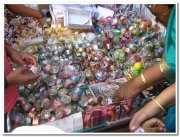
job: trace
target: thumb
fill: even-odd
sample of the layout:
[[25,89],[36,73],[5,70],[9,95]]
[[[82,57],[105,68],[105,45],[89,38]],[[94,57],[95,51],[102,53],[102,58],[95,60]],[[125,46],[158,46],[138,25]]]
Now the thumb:
[[161,127],[153,127],[152,129],[151,127],[149,131],[146,132],[166,132],[166,129]]
[[143,121],[142,117],[140,115],[139,116],[137,112],[133,117],[129,125],[129,128],[131,132],[133,132],[140,126]]

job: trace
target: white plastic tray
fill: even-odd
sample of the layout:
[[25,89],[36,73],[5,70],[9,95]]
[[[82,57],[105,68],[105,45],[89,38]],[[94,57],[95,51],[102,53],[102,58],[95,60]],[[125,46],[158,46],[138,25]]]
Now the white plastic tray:
[[92,28],[92,24],[91,13],[92,12],[80,9],[67,8],[64,13],[64,26],[69,27],[67,28],[81,29],[85,29],[90,30]]

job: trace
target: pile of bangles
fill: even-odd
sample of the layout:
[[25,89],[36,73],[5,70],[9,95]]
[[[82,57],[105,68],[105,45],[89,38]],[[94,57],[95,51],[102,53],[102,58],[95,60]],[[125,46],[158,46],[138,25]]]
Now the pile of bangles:
[[[84,128],[88,128],[107,121],[113,121],[133,115],[139,108],[142,105],[143,99],[132,99],[113,104],[111,98],[114,92],[118,89],[120,85],[141,73],[146,68],[151,66],[155,63],[159,62],[164,52],[164,33],[160,32],[160,28],[157,24],[153,24],[151,19],[145,19],[133,13],[127,16],[121,14],[117,14],[112,17],[102,18],[95,20],[96,24],[92,29],[92,31],[87,31],[75,30],[63,27],[63,25],[53,25],[50,27],[43,30],[42,32],[44,40],[44,44],[32,44],[20,49],[33,55],[37,58],[38,64],[36,67],[36,72],[32,70],[33,73],[39,73],[40,77],[34,84],[26,86],[22,85],[18,86],[18,90],[20,95],[16,104],[11,113],[11,120],[14,127],[25,125],[36,125],[45,123],[66,117],[77,112],[82,112],[83,116]],[[29,18],[24,18],[24,20],[30,29],[20,26],[13,26],[12,32],[15,33],[17,43],[20,43],[21,39],[32,38],[39,36],[40,34],[33,20],[26,20]],[[123,79],[123,82],[99,86],[99,94],[98,95],[89,87],[98,83],[106,82],[108,83],[119,79]],[[11,24],[15,24],[13,19]]]

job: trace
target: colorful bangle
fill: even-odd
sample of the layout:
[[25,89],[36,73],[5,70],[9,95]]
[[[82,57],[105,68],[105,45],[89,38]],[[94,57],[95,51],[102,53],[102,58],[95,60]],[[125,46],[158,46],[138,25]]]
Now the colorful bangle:
[[148,83],[147,82],[142,72],[141,74],[141,78],[144,84]]
[[166,111],[164,107],[153,97],[152,98],[152,99],[159,107],[165,114],[166,112]]

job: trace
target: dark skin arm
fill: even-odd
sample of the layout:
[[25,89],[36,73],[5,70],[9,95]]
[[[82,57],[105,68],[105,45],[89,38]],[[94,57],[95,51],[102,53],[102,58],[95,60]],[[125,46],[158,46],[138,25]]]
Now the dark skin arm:
[[36,18],[39,22],[40,24],[38,25],[43,26],[44,22],[44,18],[42,12],[41,12],[38,10],[33,9],[22,4],[6,4],[6,7],[12,12],[18,15],[25,17],[32,17]]
[[6,4],[6,7],[12,12],[18,15],[26,17],[31,17],[38,18],[39,19],[43,17],[42,13],[39,11],[26,6],[22,4]]
[[141,75],[139,75],[136,77],[135,77],[129,81],[122,85],[120,87],[118,91],[114,93],[113,100],[115,102],[119,101],[120,100],[128,99],[136,97],[139,93],[148,87],[154,84],[156,84],[162,80],[164,79],[164,77],[160,70],[159,64],[157,64],[153,65],[153,66],[149,68],[144,71],[143,72],[144,77],[146,80],[146,85],[142,80]]
[[145,131],[146,132],[166,132],[166,129],[164,124],[161,119],[156,118],[152,118],[152,119],[147,120],[144,122],[143,123],[141,126]]
[[[158,105],[157,105],[155,101],[154,102],[153,100],[148,103],[141,109],[137,112],[136,112],[131,121],[129,127],[131,131],[135,131],[143,122],[149,119],[154,117],[158,117],[162,111]],[[156,99],[159,103],[160,104],[164,107],[167,105],[171,104],[175,102],[176,93],[175,89],[176,91],[176,85],[175,83],[173,84],[162,91],[156,98]]]
[[20,66],[27,65],[31,64],[35,66],[37,65],[37,63],[35,57],[33,57],[33,56],[29,54],[24,52],[20,52],[14,49],[7,44],[5,44],[5,50],[8,57],[12,59],[12,61],[16,63],[17,64],[22,65]]
[[37,63],[35,57],[32,56],[27,53],[17,51],[11,47],[7,44],[5,42],[5,50],[8,57],[12,59],[11,60],[17,64],[18,64],[24,67],[20,67],[16,69],[17,70],[11,72],[6,78],[8,86],[13,85],[24,84],[33,83],[38,79],[39,75],[30,75],[26,73],[30,68],[28,67],[31,65],[37,66],[36,65]]

